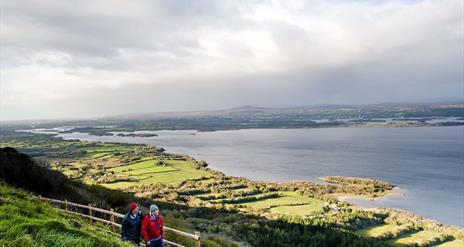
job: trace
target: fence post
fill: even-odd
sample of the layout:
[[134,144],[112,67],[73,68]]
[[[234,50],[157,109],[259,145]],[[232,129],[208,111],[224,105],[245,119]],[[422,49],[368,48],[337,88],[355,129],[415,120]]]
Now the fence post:
[[[112,212],[110,219],[110,222],[113,223],[114,223],[114,211],[111,207],[110,211]],[[111,224],[113,232],[115,231],[114,226],[114,224]]]
[[88,204],[89,208],[89,212],[90,220],[91,224],[93,219],[92,218],[93,215],[92,212],[92,208],[91,204]]
[[65,211],[68,211],[68,202],[69,201],[65,200]]
[[195,235],[198,236],[198,240],[195,241],[195,247],[201,247],[200,234],[200,232],[196,231],[195,230]]

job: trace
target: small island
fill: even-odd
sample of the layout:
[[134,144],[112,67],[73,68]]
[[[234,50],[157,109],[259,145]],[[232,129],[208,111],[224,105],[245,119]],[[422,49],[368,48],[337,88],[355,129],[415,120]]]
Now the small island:
[[159,135],[152,133],[126,133],[128,134],[124,133],[118,133],[117,136],[120,137],[155,137]]
[[[348,188],[353,187],[360,187],[366,192],[361,195],[373,198],[383,196],[391,194],[393,189],[398,187],[394,185],[385,181],[366,178],[353,177],[335,176],[328,176],[321,179],[330,184],[340,185]],[[350,194],[350,191],[346,191],[345,194]],[[356,196],[355,194],[352,195]]]

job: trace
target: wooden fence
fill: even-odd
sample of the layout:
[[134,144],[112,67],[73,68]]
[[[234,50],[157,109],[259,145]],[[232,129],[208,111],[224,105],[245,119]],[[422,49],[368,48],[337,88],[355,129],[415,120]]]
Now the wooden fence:
[[[100,230],[113,235],[120,236],[120,234],[115,233],[116,228],[121,228],[122,221],[125,216],[116,212],[112,209],[110,210],[106,210],[94,207],[90,205],[77,204],[72,202],[64,201],[42,197],[40,197],[41,199],[49,202],[60,210],[72,214],[77,215],[81,217],[89,219],[91,222],[95,221],[103,223],[111,227],[112,231],[105,229],[97,227]],[[193,234],[185,232],[164,226],[165,231],[174,233],[174,234],[186,237],[194,240],[196,247],[201,247],[200,234],[197,232]],[[185,247],[185,246],[170,241],[165,239],[164,243],[171,246],[180,247]],[[140,246],[145,246],[145,244],[140,244]]]

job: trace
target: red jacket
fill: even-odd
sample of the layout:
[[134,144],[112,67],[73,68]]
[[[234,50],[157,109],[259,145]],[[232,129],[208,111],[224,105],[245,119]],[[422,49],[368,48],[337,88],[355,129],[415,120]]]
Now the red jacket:
[[148,213],[143,219],[141,227],[141,233],[144,240],[147,241],[159,238],[161,236],[163,240],[164,238],[164,223],[162,217],[158,215],[156,218],[152,218]]

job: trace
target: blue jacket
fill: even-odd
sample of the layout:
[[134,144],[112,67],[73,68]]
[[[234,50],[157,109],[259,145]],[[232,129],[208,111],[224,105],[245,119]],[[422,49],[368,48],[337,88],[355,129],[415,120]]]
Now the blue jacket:
[[140,230],[142,218],[142,213],[139,211],[134,217],[130,212],[125,215],[123,220],[121,236],[123,240],[126,240],[139,241],[141,234],[141,228]]

